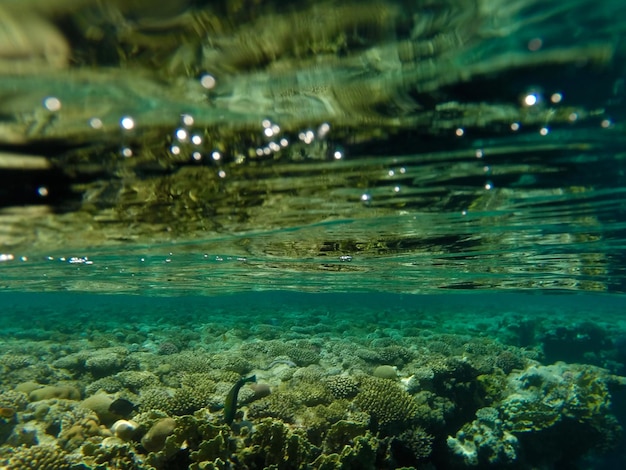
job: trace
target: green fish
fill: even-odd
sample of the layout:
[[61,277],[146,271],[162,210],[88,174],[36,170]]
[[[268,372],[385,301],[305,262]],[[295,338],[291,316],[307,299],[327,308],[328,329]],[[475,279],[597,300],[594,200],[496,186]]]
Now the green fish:
[[228,393],[225,400],[224,407],[224,419],[225,423],[230,425],[233,421],[235,417],[237,409],[237,403],[238,395],[239,391],[244,384],[250,382],[256,382],[256,375],[248,377],[243,377],[237,381]]

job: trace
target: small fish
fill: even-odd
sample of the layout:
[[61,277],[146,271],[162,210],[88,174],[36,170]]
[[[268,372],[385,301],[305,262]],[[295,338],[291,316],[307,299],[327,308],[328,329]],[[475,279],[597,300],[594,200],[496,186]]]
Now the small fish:
[[109,412],[121,416],[128,416],[136,409],[136,405],[126,399],[122,398],[118,398],[111,403],[109,407]]
[[14,408],[6,407],[0,407],[0,416],[1,418],[10,419],[16,414],[16,410]]
[[244,384],[250,382],[256,382],[256,375],[248,377],[243,377],[237,381],[228,393],[225,400],[224,407],[224,419],[225,423],[230,425],[233,421],[235,417],[237,409],[237,403],[238,395],[239,391]]

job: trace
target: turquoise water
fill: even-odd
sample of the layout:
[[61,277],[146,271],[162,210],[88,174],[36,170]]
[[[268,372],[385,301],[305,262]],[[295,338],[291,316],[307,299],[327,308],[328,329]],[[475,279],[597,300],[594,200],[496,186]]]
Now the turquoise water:
[[499,1],[229,2],[112,2],[27,0],[0,5],[0,468],[53,470],[292,469],[626,469],[626,277],[624,11],[619,2],[580,0],[559,3],[530,0]]

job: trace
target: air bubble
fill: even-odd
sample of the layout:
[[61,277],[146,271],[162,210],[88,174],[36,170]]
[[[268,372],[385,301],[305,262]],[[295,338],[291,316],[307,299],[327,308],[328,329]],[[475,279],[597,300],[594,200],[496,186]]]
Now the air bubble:
[[120,120],[120,126],[125,130],[131,130],[135,127],[135,123],[132,117],[126,116]]

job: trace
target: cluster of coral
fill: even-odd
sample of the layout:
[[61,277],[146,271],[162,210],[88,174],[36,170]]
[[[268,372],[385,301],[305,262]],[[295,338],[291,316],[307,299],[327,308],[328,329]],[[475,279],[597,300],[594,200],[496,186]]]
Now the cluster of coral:
[[[154,326],[136,325],[133,330],[90,331],[85,336],[56,332],[66,336],[63,343],[34,330],[6,338],[1,348],[2,387],[0,394],[0,468],[75,469],[189,469],[264,468],[293,469],[453,468],[544,468],[576,465],[590,455],[599,455],[619,446],[621,434],[617,402],[623,397],[626,383],[614,361],[612,371],[591,364],[545,363],[545,348],[558,356],[554,331],[530,333],[512,320],[500,322],[501,339],[439,332],[424,325],[382,328],[364,335],[367,322],[321,326],[314,314],[307,325],[299,316],[298,325],[248,324],[243,317],[228,325],[207,323],[187,328],[164,323]],[[240,378],[256,375],[256,382],[245,383],[238,393],[233,423],[224,422],[226,398]],[[606,353],[616,345],[601,327]]]

